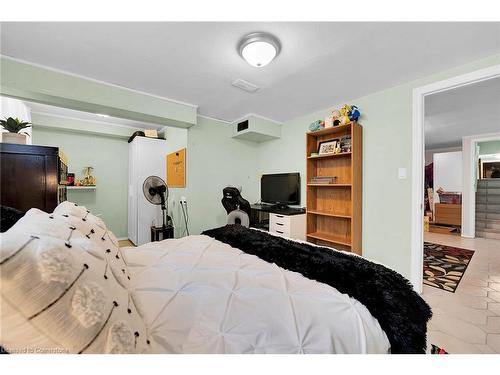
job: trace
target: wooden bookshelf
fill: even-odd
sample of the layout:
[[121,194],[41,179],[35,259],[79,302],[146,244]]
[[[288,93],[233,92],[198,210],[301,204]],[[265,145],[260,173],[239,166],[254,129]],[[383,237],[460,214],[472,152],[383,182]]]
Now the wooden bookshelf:
[[[353,252],[362,255],[362,240],[361,236],[362,214],[362,125],[355,123],[324,129],[306,134],[307,190],[307,240],[313,243]],[[331,154],[311,157],[311,152],[317,152],[320,142],[338,139],[346,135],[351,135],[351,152],[339,154]],[[317,176],[337,176],[336,183],[328,184],[311,183],[311,178]]]

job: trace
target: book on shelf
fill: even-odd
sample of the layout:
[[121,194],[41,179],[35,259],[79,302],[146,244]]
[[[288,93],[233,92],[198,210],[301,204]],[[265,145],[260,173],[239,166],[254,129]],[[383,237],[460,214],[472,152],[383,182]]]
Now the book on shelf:
[[352,150],[352,142],[351,135],[348,135],[341,137],[340,141],[341,145],[341,152],[344,153],[350,153]]
[[310,183],[315,184],[331,184],[336,183],[337,179],[337,177],[335,176],[317,176],[311,178]]

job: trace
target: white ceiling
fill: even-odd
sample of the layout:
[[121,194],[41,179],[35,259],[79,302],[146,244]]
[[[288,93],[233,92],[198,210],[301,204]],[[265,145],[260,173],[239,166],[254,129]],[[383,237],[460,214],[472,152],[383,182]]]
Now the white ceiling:
[[[157,95],[199,105],[199,114],[232,121],[250,112],[277,120],[283,121],[455,66],[500,52],[500,23],[340,23],[336,22],[270,23],[188,23],[184,22],[144,23],[1,23],[1,54],[13,57]],[[282,41],[282,51],[274,62],[263,68],[254,68],[241,59],[236,49],[239,38],[253,31],[270,31]],[[254,94],[246,93],[230,85],[238,77],[262,87]]]
[[460,146],[464,136],[492,133],[500,133],[500,77],[436,94],[425,97],[425,149],[431,149]]
[[46,114],[59,117],[83,120],[127,127],[147,129],[161,129],[165,126],[121,118],[119,118],[108,116],[100,116],[94,113],[79,111],[70,109],[47,105],[25,101],[22,102],[31,109],[31,114],[35,113]]

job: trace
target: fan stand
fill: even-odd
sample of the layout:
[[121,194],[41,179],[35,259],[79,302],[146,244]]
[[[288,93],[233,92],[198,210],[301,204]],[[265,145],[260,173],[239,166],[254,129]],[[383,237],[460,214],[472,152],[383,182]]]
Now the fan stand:
[[158,191],[157,189],[153,188],[149,188],[149,193],[154,196],[154,195],[158,194],[160,197],[161,202],[162,218],[162,228],[165,229],[166,227],[166,214],[167,210],[165,198],[164,193],[163,191]]
[[161,202],[162,216],[162,228],[165,229],[166,227],[166,216],[168,211],[166,205],[165,198],[163,193],[160,193]]
[[[162,222],[161,226],[156,226],[156,219],[150,227],[151,231],[151,242],[158,241],[170,238],[174,238],[174,228],[170,217],[168,214],[168,187],[164,181],[158,176],[150,176],[143,182],[143,192],[146,199],[153,205],[160,205],[162,212]],[[158,212],[155,209],[155,218]]]

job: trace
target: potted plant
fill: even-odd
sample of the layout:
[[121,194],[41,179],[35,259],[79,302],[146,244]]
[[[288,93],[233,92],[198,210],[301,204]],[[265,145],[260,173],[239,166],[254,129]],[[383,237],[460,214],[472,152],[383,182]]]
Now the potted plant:
[[0,120],[0,124],[7,132],[2,132],[2,142],[7,143],[26,144],[26,136],[30,135],[23,130],[31,127],[31,123],[22,121],[18,118],[9,117],[4,120]]

